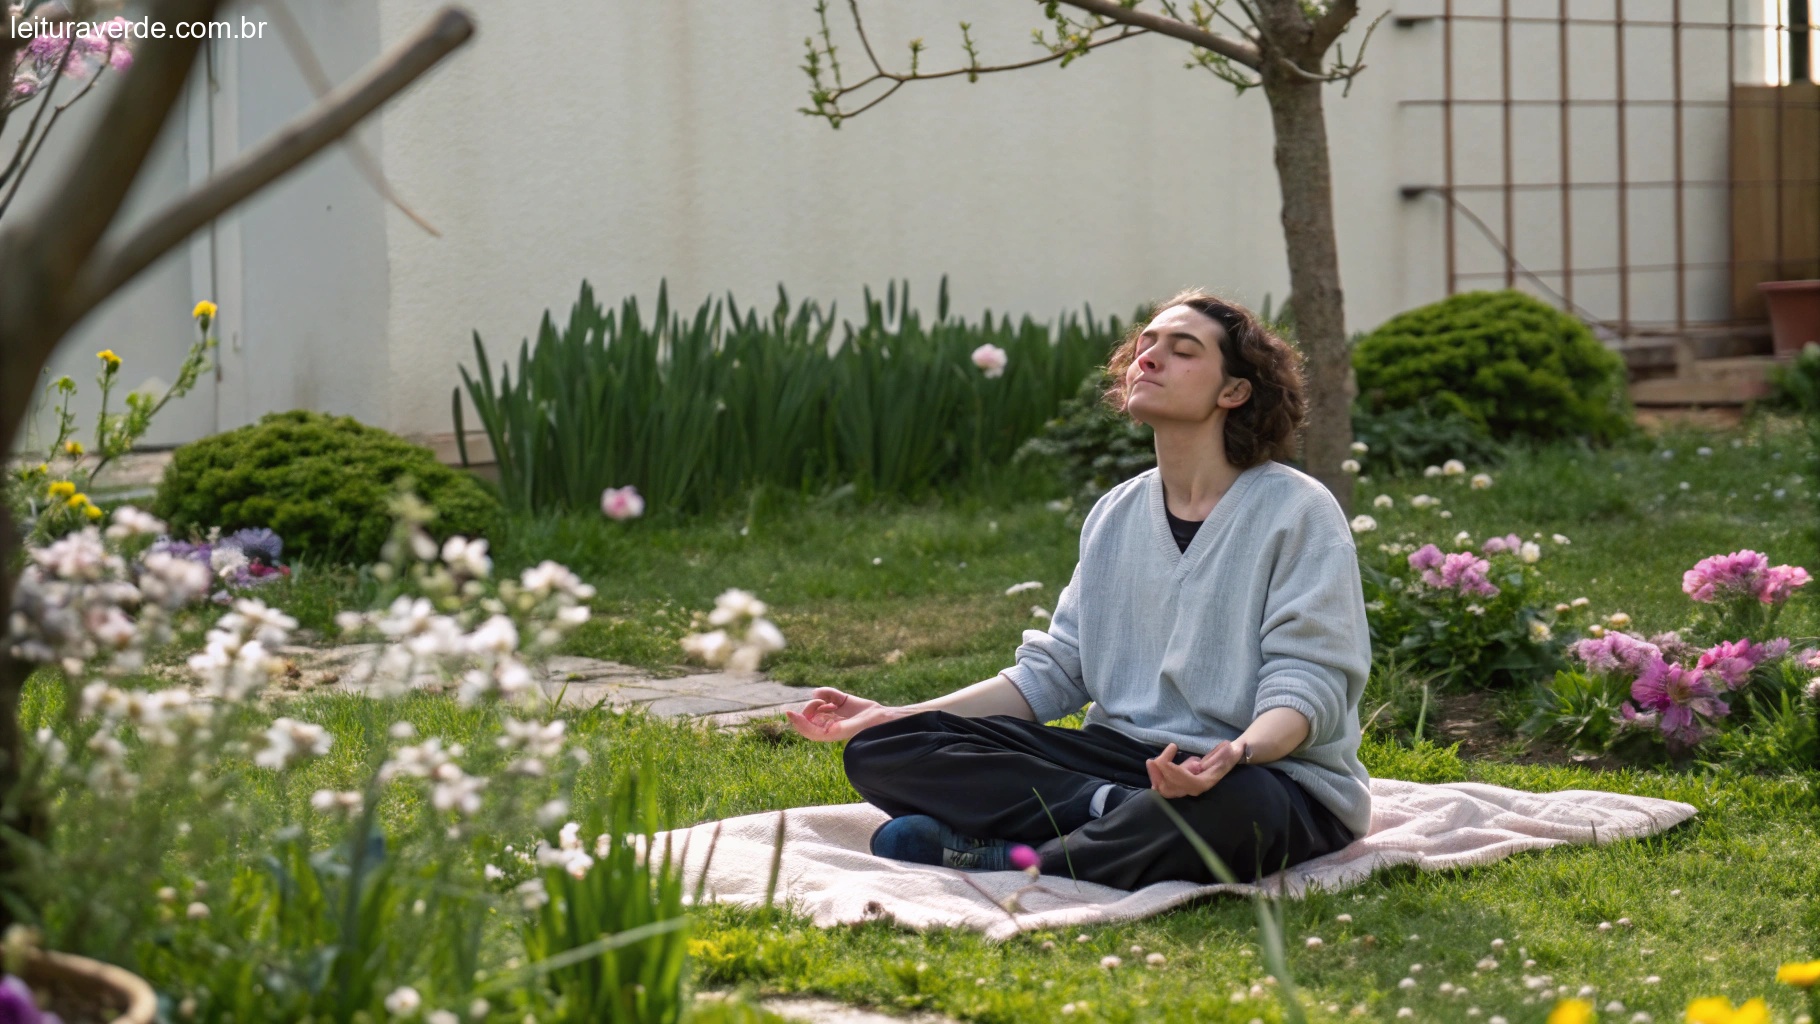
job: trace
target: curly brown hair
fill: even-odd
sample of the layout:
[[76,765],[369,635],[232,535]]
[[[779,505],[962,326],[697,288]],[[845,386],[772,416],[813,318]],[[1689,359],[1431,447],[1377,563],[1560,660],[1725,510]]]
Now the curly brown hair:
[[1303,355],[1275,333],[1249,309],[1198,289],[1189,289],[1155,305],[1143,322],[1135,322],[1106,365],[1107,384],[1101,399],[1112,411],[1126,413],[1127,390],[1126,375],[1134,360],[1141,335],[1158,314],[1177,305],[1185,305],[1209,317],[1223,327],[1219,343],[1226,378],[1246,379],[1252,384],[1248,402],[1229,411],[1224,425],[1224,444],[1227,461],[1240,468],[1249,468],[1271,459],[1293,460],[1297,447],[1297,434],[1307,419]]

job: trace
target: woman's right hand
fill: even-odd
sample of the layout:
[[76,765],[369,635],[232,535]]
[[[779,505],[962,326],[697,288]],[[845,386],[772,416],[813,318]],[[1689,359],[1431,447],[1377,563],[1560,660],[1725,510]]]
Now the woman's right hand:
[[816,688],[813,696],[800,711],[786,710],[786,715],[798,733],[808,739],[818,741],[846,740],[869,727],[899,717],[903,709],[883,705],[876,701],[851,695],[832,687]]

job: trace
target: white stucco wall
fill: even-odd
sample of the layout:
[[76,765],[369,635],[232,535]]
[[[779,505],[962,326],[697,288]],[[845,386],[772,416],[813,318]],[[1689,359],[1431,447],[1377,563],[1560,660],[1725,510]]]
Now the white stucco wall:
[[[142,338],[149,352],[182,353],[190,301],[211,295],[223,304],[222,377],[160,423],[152,440],[182,440],[296,406],[350,414],[406,434],[448,433],[450,397],[478,330],[497,363],[512,354],[548,308],[563,319],[585,277],[609,306],[635,294],[648,315],[662,278],[681,309],[727,295],[769,309],[779,287],[857,316],[862,288],[908,278],[916,305],[929,310],[946,273],[955,310],[975,321],[984,309],[1049,320],[1088,305],[1102,318],[1187,286],[1206,286],[1253,304],[1288,293],[1270,123],[1265,99],[1184,67],[1187,45],[1151,35],[1106,46],[1071,66],[913,84],[837,130],[805,115],[804,37],[818,29],[813,4],[691,0],[549,4],[470,0],[478,36],[391,105],[360,135],[404,200],[442,231],[433,238],[379,198],[341,148],[327,152],[174,255],[76,333],[57,365],[84,368],[96,348]],[[1413,102],[1442,96],[1439,20],[1401,27],[1385,19],[1349,96],[1326,91],[1347,326],[1357,331],[1445,294],[1444,207],[1439,197],[1402,198],[1401,186],[1442,184],[1440,107]],[[313,98],[275,29],[263,39],[214,44],[215,89],[195,92],[155,155],[133,209],[174,196],[305,108]],[[1006,0],[924,0],[916,4],[861,3],[875,50],[891,68],[904,67],[907,39],[926,39],[925,69],[962,62],[957,21],[970,20],[985,63],[1032,59],[1040,7]],[[331,78],[340,81],[424,23],[440,0],[317,0],[291,7]],[[1462,104],[1455,112],[1456,183],[1499,181],[1503,165],[1500,109]],[[1520,107],[1513,116],[1515,181],[1557,181],[1559,125],[1554,107]],[[1498,26],[1455,24],[1455,97],[1495,98],[1500,77]],[[1514,27],[1512,82],[1518,96],[1555,98],[1559,69],[1554,26]],[[1514,249],[1537,270],[1560,266],[1557,193],[1519,193]],[[1616,262],[1615,208],[1610,191],[1577,193],[1572,232],[1576,267]],[[1673,262],[1673,220],[1665,189],[1631,192],[1631,264]],[[1573,27],[1571,79],[1574,98],[1609,98],[1616,88],[1609,27]],[[1575,108],[1572,158],[1577,181],[1616,175],[1610,110]],[[1729,248],[1723,190],[1688,190],[1687,260],[1723,261]],[[1627,152],[1632,180],[1666,180],[1673,164],[1665,113],[1632,110]],[[1668,33],[1635,30],[1626,38],[1629,93],[1667,97]],[[1725,176],[1724,118],[1689,108],[1684,175],[1693,180]],[[1503,257],[1460,217],[1456,258],[1464,287],[1502,287]],[[1723,49],[1689,41],[1683,57],[1688,98],[1724,98]],[[1631,318],[1673,319],[1672,275],[1633,275]],[[1689,272],[1689,316],[1725,317],[1725,271]],[[1579,279],[1574,299],[1596,317],[1618,317],[1616,277]],[[842,3],[829,12],[848,82],[868,71]],[[1761,81],[1762,37],[1739,32],[1739,78]],[[1495,232],[1504,227],[1496,192],[1461,193]],[[1628,19],[1667,17],[1670,0],[1625,0]],[[1610,18],[1614,0],[1572,0],[1574,17]],[[1394,0],[1399,15],[1439,14],[1443,0]],[[1456,14],[1497,14],[1500,0],[1454,0]],[[1558,0],[1517,0],[1515,14],[1553,16]],[[1688,17],[1721,18],[1721,6],[1686,4]],[[1741,18],[1761,13],[1762,0],[1732,0]],[[1380,0],[1345,39],[1350,55]]]

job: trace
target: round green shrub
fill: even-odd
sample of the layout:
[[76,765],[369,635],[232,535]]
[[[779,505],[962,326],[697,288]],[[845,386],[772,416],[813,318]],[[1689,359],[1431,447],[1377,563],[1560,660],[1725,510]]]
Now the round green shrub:
[[225,532],[248,527],[269,527],[283,539],[286,556],[366,563],[376,559],[393,523],[387,505],[396,481],[409,475],[415,492],[437,511],[428,529],[440,540],[452,535],[487,536],[497,530],[501,515],[498,499],[474,476],[439,463],[430,450],[349,417],[299,410],[265,415],[259,422],[178,447],[166,469],[154,501],[154,511],[177,532],[219,526]]
[[1418,406],[1426,398],[1479,424],[1496,440],[1584,438],[1606,444],[1633,431],[1626,370],[1622,357],[1602,345],[1580,321],[1531,296],[1516,291],[1466,292],[1395,316],[1359,341],[1352,351],[1360,404],[1372,414]]

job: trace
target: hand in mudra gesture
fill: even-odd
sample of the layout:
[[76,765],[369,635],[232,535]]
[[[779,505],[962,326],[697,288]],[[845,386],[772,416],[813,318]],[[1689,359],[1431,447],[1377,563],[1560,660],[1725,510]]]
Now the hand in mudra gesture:
[[800,711],[787,710],[786,715],[798,733],[808,739],[818,741],[845,740],[871,726],[897,717],[900,709],[883,705],[876,701],[852,695],[831,687],[820,687]]
[[1177,765],[1174,761],[1179,749],[1175,743],[1169,743],[1158,756],[1145,762],[1152,786],[1161,797],[1174,798],[1199,795],[1209,790],[1242,760],[1243,750],[1238,744],[1224,742],[1204,755],[1189,758]]

